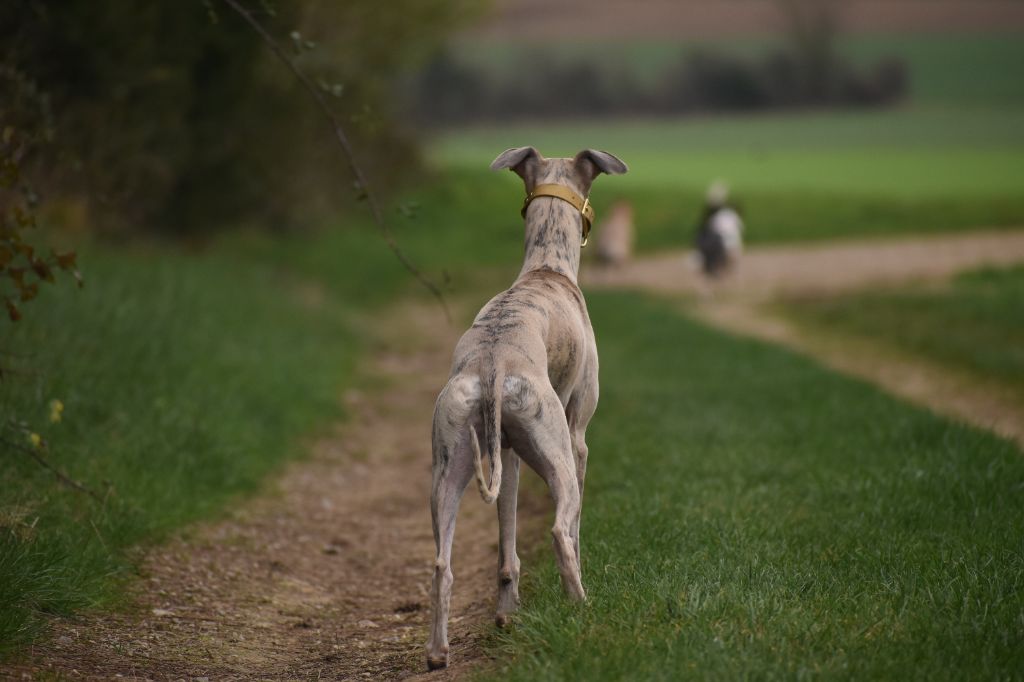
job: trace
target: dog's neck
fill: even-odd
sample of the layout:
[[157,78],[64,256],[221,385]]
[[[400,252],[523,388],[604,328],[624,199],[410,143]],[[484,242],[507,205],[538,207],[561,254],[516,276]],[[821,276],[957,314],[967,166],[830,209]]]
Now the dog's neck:
[[532,202],[527,210],[525,222],[525,256],[520,276],[532,271],[543,270],[558,272],[576,283],[578,276],[582,235],[582,225],[580,212],[570,204],[561,199],[552,197],[539,197]]

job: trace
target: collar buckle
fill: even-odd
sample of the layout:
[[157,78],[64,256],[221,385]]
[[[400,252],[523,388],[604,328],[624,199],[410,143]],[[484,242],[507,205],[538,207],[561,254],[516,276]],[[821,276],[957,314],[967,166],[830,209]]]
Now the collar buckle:
[[527,194],[522,207],[521,214],[524,218],[528,207],[534,199],[544,196],[562,199],[570,204],[580,212],[582,226],[581,243],[581,248],[587,245],[595,213],[593,208],[590,204],[589,197],[582,197],[570,188],[559,184],[543,184],[535,187],[533,191]]

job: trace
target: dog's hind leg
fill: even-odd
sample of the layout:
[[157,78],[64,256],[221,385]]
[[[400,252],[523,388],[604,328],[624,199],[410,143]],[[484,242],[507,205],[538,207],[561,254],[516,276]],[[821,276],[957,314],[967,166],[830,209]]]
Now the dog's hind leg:
[[521,453],[527,461],[546,481],[555,505],[555,521],[552,531],[553,542],[563,586],[570,598],[584,601],[585,595],[580,576],[580,563],[577,555],[575,534],[577,527],[581,501],[577,475],[577,469],[572,444],[563,406],[552,389],[548,388],[537,396],[538,403],[537,418],[528,431],[529,452]]
[[[453,575],[450,564],[457,512],[463,494],[473,475],[472,454],[464,437],[460,441],[435,443],[435,471],[431,499],[431,507],[436,554],[431,591],[431,626],[427,649],[428,668],[432,670],[445,667],[448,661],[449,648],[447,630]],[[438,449],[446,455],[438,458]]]
[[511,448],[504,448],[501,453],[503,469],[502,474],[501,491],[497,501],[499,526],[499,560],[497,581],[498,585],[497,609],[495,621],[498,626],[502,627],[508,624],[512,613],[517,610],[519,602],[518,588],[520,571],[520,562],[516,550],[516,521],[520,463],[518,455]]
[[[577,542],[573,535],[580,512],[580,497],[575,472],[568,464],[569,456],[563,464],[555,468],[548,478],[548,483],[555,505],[555,520],[552,530],[553,544],[560,573],[565,591],[572,600],[585,601],[585,593],[582,585],[580,564],[577,554]],[[568,446],[565,452],[568,456]]]
[[586,429],[596,409],[598,389],[595,376],[588,372],[581,383],[580,389],[573,394],[566,408],[566,417],[570,433],[575,460],[577,481],[581,500],[580,511],[577,515],[573,525],[573,539],[578,562],[580,555],[580,518],[589,450],[586,441]]

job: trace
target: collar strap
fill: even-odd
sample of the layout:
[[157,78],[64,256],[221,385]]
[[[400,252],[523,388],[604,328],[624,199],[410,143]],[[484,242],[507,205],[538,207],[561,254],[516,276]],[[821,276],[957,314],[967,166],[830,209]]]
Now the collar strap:
[[595,214],[593,207],[589,204],[589,197],[582,197],[570,188],[557,184],[542,184],[537,186],[526,197],[520,214],[525,218],[527,208],[534,199],[545,196],[559,198],[569,203],[580,212],[582,223],[582,237],[581,248],[586,246]]

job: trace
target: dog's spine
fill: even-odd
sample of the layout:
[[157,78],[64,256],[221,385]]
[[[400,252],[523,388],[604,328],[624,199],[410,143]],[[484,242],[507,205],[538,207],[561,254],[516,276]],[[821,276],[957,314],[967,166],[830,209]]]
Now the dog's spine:
[[476,477],[481,496],[486,504],[492,504],[497,498],[500,491],[502,468],[500,453],[501,441],[501,409],[503,377],[496,367],[491,366],[488,371],[483,372],[483,392],[481,404],[484,439],[490,466],[490,482],[485,481],[482,462],[482,454],[476,430],[471,426],[471,440],[473,448]]

